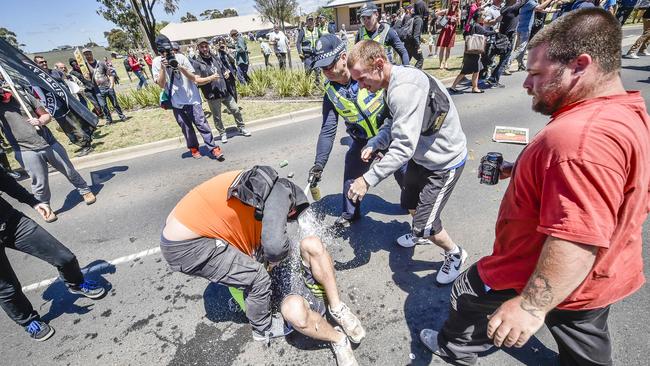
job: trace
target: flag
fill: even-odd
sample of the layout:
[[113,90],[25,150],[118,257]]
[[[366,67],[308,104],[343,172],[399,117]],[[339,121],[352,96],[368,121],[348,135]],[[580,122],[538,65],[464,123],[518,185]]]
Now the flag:
[[75,120],[82,125],[91,125],[93,130],[97,127],[98,117],[89,110],[74,96],[70,92],[66,86],[61,84],[55,80],[46,72],[39,67],[19,50],[12,46],[4,39],[0,38],[0,64],[11,78],[15,84],[21,87],[25,90],[39,96],[41,102],[50,114],[57,120],[65,118]]

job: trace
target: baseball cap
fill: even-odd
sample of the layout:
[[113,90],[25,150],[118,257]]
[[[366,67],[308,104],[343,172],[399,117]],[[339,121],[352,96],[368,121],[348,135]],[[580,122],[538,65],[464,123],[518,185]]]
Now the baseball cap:
[[318,39],[316,43],[314,61],[312,64],[312,68],[320,67],[320,68],[329,66],[334,62],[337,56],[346,50],[346,43],[340,40],[337,36],[330,34],[325,34]]
[[360,16],[371,16],[374,12],[378,12],[379,9],[378,9],[377,5],[372,2],[368,2],[364,4],[360,8],[359,12]]
[[92,50],[88,48],[83,48],[82,50],[82,54],[88,52],[92,52]]
[[209,45],[209,41],[205,38],[199,38],[197,41],[196,45],[198,46],[199,45],[203,43],[208,43]]
[[306,20],[314,20],[314,16],[310,14],[311,15],[307,15]]

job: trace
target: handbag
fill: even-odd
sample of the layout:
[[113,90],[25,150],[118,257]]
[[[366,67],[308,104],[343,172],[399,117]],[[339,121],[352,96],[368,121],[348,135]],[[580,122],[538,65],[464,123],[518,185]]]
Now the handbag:
[[167,109],[171,109],[173,108],[171,100],[173,81],[174,79],[175,73],[172,71],[171,73],[172,75],[170,79],[169,87],[161,92],[159,98],[159,104],[161,108],[167,110]]
[[440,28],[445,28],[449,22],[449,20],[447,16],[441,16],[437,21],[437,26]]
[[476,34],[468,35],[465,42],[465,53],[470,54],[482,54],[485,52],[486,44],[486,40],[484,35]]

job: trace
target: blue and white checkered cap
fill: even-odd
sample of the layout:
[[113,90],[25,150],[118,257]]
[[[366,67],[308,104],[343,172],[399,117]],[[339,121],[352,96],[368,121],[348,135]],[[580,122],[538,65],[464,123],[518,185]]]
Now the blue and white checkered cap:
[[314,61],[312,64],[312,68],[321,68],[331,65],[339,54],[346,50],[346,43],[336,36],[331,34],[325,34],[316,41]]

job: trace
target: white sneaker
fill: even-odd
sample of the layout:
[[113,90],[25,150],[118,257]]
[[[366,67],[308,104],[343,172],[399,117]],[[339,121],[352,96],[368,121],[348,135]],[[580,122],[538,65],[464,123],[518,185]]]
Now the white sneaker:
[[638,55],[645,56],[650,56],[650,52],[646,51],[644,51],[639,53],[638,54]]
[[624,58],[633,59],[637,59],[640,57],[635,53],[629,53],[623,56]]
[[461,267],[468,257],[468,253],[463,249],[459,247],[460,252],[455,254],[444,253],[444,262],[442,266],[438,272],[436,277],[436,281],[440,284],[445,285],[451,283],[460,275],[461,271]]
[[[336,358],[337,364],[339,366],[359,366],[356,360],[349,341],[348,337],[344,337],[344,343],[339,344],[335,342],[331,342],[331,345]],[[335,327],[334,329],[339,332],[343,333],[340,327]]]
[[221,136],[221,142],[225,144],[226,143],[228,142],[228,138],[226,133],[224,132]]
[[240,134],[246,137],[250,137],[251,135],[251,134],[247,129],[242,127],[242,128],[239,129]]
[[415,237],[412,233],[408,233],[404,235],[403,235],[397,239],[397,244],[403,247],[408,248],[412,247],[416,245],[425,245],[434,244],[428,239],[417,237]]
[[352,342],[358,345],[366,335],[366,331],[362,326],[359,320],[352,312],[346,304],[342,303],[341,309],[337,312],[334,312],[330,307],[329,310],[330,313],[334,319],[342,328]]

